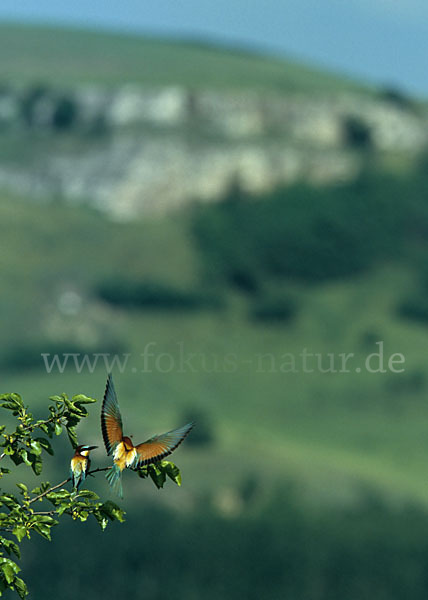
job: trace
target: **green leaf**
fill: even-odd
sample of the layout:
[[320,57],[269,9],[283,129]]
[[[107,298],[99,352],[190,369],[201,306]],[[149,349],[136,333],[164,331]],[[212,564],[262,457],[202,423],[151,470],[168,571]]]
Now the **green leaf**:
[[18,394],[12,393],[6,393],[4,394],[0,394],[0,401],[7,401],[11,398],[15,396],[19,396]]
[[53,402],[62,404],[63,400],[64,399],[60,396],[56,395],[49,397],[49,400]]
[[140,468],[137,470],[138,476],[144,479],[148,477],[148,470],[147,466],[143,466],[145,467]]
[[68,437],[73,448],[76,448],[78,444],[77,443],[77,435],[75,431],[74,427],[67,427],[67,431]]
[[20,506],[16,498],[11,494],[5,494],[0,496],[0,502],[2,503],[10,509],[13,509]]
[[37,425],[43,432],[49,435],[50,435],[50,431],[48,425],[44,422],[38,422]]
[[124,517],[125,513],[118,505],[111,501],[107,501],[100,506],[100,513],[110,518],[112,521],[117,520],[121,522],[125,521]]
[[80,395],[74,395],[72,399],[75,404],[88,404],[97,402],[97,400],[95,399],[82,394],[78,394]]
[[58,524],[58,521],[57,521],[52,517],[48,515],[35,515],[37,523],[42,523],[51,526],[51,527]]
[[27,587],[25,583],[21,578],[15,576],[14,585],[18,594],[21,599],[24,599],[25,597],[28,593]]
[[72,411],[74,409],[74,405],[72,401],[65,397],[64,400],[64,402],[68,409]]
[[39,438],[35,438],[35,441],[49,454],[53,456],[54,454],[52,447],[50,443],[47,439],[38,437]]
[[70,506],[70,503],[61,503],[59,507],[57,509],[57,513],[60,517]]
[[34,523],[33,529],[40,535],[46,539],[50,541],[51,541],[50,527],[48,525],[36,523],[35,525]]
[[31,493],[38,495],[45,492],[47,490],[51,487],[51,485],[49,481],[45,482],[43,482],[37,487],[31,490]]
[[68,490],[62,489],[61,490],[48,493],[46,496],[46,499],[56,506],[63,503],[61,501],[65,500],[69,500],[71,496],[71,494]]
[[[69,415],[68,417],[69,419],[70,420],[77,417],[77,422],[81,419],[78,418],[81,416],[85,416],[88,414],[87,413],[86,409],[82,406],[74,405],[76,404],[72,401],[71,401],[67,399],[64,401],[67,407]],[[73,425],[78,423],[72,423],[71,423]]]
[[8,588],[9,587],[3,578],[0,578],[0,597],[2,594],[2,592],[6,591]]
[[79,498],[86,498],[94,500],[98,500],[100,498],[99,497],[95,492],[88,490],[81,490],[78,495]]
[[2,557],[0,557],[0,569],[3,564],[8,564],[16,575],[21,569],[14,561],[8,558]]
[[150,466],[149,473],[151,478],[155,484],[158,489],[163,488],[164,484],[166,480],[166,474],[164,470],[162,469],[157,465],[151,464]]
[[10,457],[12,461],[15,465],[19,465],[22,464],[23,460],[18,449],[18,451],[11,455]]
[[39,442],[35,440],[30,441],[30,445],[31,449],[36,456],[39,456],[42,452],[42,448]]
[[20,448],[19,451],[19,455],[27,466],[31,466],[31,463],[29,459],[28,460],[28,455],[27,451],[23,448]]
[[28,489],[26,485],[22,483],[17,483],[16,485],[19,489],[21,494],[24,495],[28,493]]
[[8,563],[2,563],[4,564],[0,564],[0,568],[7,583],[10,584],[12,583],[15,577],[15,572],[11,565]]
[[62,427],[60,423],[58,422],[56,422],[55,425],[55,433],[58,437],[62,432]]
[[80,416],[71,413],[67,413],[66,416],[67,421],[66,423],[66,427],[75,427],[80,421]]
[[17,406],[16,403],[12,402],[2,402],[1,407],[8,410],[16,410]]
[[76,410],[77,408],[76,415],[77,413],[80,417],[84,417],[88,416],[88,412],[85,407],[80,405],[81,404],[76,404]]
[[22,399],[20,395],[15,393],[7,394],[0,395],[0,401],[3,407],[9,409],[24,408]]
[[20,543],[25,536],[27,532],[26,527],[24,526],[16,526],[13,530],[12,532],[16,537],[18,540]]
[[40,475],[42,471],[43,465],[42,461],[40,457],[30,453],[29,457],[31,461],[31,465],[33,470],[36,475]]
[[103,531],[105,530],[108,524],[108,519],[104,516],[98,511],[95,511],[93,514],[97,521]]
[[180,487],[182,482],[180,470],[173,462],[169,461],[162,461],[161,464],[162,467],[165,471],[168,477],[173,481]]
[[13,552],[19,559],[20,557],[20,551],[19,547],[16,543],[11,540],[5,538],[1,538],[1,543],[2,545],[6,550],[9,555]]

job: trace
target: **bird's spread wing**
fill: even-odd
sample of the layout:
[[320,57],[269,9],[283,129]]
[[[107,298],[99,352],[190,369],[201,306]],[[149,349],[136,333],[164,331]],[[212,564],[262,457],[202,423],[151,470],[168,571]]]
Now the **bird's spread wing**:
[[135,447],[137,454],[132,468],[134,468],[158,461],[172,453],[180,444],[188,434],[193,427],[193,423],[190,423],[182,427],[160,435],[155,436],[145,442],[141,443]]
[[123,436],[122,427],[122,421],[112,377],[111,372],[108,376],[101,412],[101,422],[103,437],[107,452],[110,456],[114,451],[117,444],[121,441]]

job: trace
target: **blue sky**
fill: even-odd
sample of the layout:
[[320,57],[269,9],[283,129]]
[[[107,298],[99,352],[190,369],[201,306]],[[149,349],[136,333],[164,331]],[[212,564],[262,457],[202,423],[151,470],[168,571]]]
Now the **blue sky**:
[[398,86],[410,92],[428,97],[428,0],[155,0],[75,0],[68,2],[53,0],[0,0],[0,19],[76,24],[92,27],[121,29],[178,36],[188,36],[218,40],[271,50],[279,54],[292,56],[379,83]]

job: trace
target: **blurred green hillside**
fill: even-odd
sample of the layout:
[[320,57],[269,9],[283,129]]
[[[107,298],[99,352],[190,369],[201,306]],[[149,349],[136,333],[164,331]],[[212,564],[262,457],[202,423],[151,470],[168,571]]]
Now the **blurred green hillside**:
[[[193,195],[186,206],[158,216],[112,220],[88,203],[67,201],[62,195],[0,190],[0,391],[20,393],[35,413],[42,413],[49,395],[85,393],[101,401],[108,369],[113,370],[125,428],[138,442],[195,418],[196,428],[173,457],[182,470],[183,488],[170,485],[162,492],[125,472],[123,508],[128,511],[128,523],[101,534],[75,525],[55,534],[53,544],[32,540],[25,547],[24,565],[33,581],[36,599],[85,595],[96,598],[123,592],[155,600],[162,598],[346,600],[425,598],[428,588],[426,565],[427,457],[428,232],[427,161],[421,153],[382,153],[371,143],[370,132],[357,118],[348,122],[349,152],[361,166],[351,178],[308,183],[300,179],[261,193],[251,193],[233,179],[217,203]],[[297,91],[309,98],[314,90],[342,91],[358,88],[349,81],[292,63],[201,44],[161,41],[122,35],[0,25],[0,83],[28,86],[88,83],[114,85],[130,82],[207,87]],[[0,130],[1,161],[27,164],[48,148],[72,147],[79,156],[79,142],[88,132],[31,129]],[[90,406],[90,418],[77,430],[80,441],[100,446],[93,456],[96,466],[108,465],[99,428],[99,403]],[[70,448],[64,442],[42,476],[54,483],[67,476]],[[110,132],[89,139],[96,156],[109,144]],[[90,483],[102,496],[110,494],[103,476]],[[88,573],[81,577],[82,560]]]
[[[124,374],[116,374],[132,422],[140,420],[144,430],[167,427],[192,410],[207,416],[215,431],[214,441],[201,449],[198,483],[210,487],[212,467],[222,473],[222,485],[237,484],[259,468],[261,479],[296,478],[332,501],[341,500],[363,481],[387,493],[426,503],[424,435],[428,414],[423,405],[427,382],[424,364],[426,337],[423,291],[426,282],[424,232],[425,207],[417,177],[404,181],[376,177],[370,183],[325,190],[319,200],[313,189],[295,188],[249,204],[226,199],[222,205],[187,211],[173,218],[117,225],[88,210],[57,205],[28,205],[19,199],[3,198],[1,209],[2,283],[3,340],[0,356],[4,389],[17,391],[40,404],[50,394],[79,391],[101,397],[107,367],[102,362],[92,375],[86,367],[79,375],[71,362],[63,373],[45,371],[40,353],[131,353]],[[405,358],[405,373],[357,373],[366,356],[378,350],[377,341],[384,342],[386,362],[391,354],[402,353]],[[321,353],[322,368],[329,370],[329,353],[336,354],[336,371],[340,371],[340,353],[356,353],[349,373],[319,372],[315,357],[309,367],[316,372],[304,373],[301,353]],[[351,205],[340,214],[335,195],[341,204],[348,194]],[[245,456],[236,473],[229,457]],[[145,363],[142,356],[148,343],[152,356]],[[358,185],[368,186],[360,203]],[[295,373],[284,357],[293,354]],[[197,356],[188,365],[183,361],[187,355]],[[286,219],[294,213],[291,231]],[[106,291],[110,288],[117,291],[112,299]],[[92,435],[99,435],[97,418]]]
[[10,83],[31,83],[62,84],[68,86],[79,83],[118,84],[131,82],[155,85],[179,85],[199,87],[243,88],[271,90],[299,90],[308,91],[315,89],[342,90],[363,88],[348,79],[292,61],[281,60],[231,48],[223,48],[203,42],[172,41],[125,34],[6,24],[0,24],[0,53],[2,57],[0,68],[0,79]]
[[[423,598],[427,491],[426,468],[428,413],[426,402],[427,285],[426,204],[421,190],[426,180],[422,171],[407,179],[373,176],[352,186],[324,190],[317,205],[314,189],[296,187],[258,200],[229,196],[219,206],[199,207],[170,218],[117,225],[88,210],[60,205],[29,205],[21,199],[3,197],[1,225],[3,306],[2,385],[4,390],[16,390],[40,413],[51,394],[84,392],[101,399],[107,369],[102,363],[91,374],[86,367],[80,374],[71,363],[62,373],[45,371],[40,353],[88,353],[131,354],[124,373],[114,370],[126,431],[142,439],[194,417],[204,433],[199,440],[190,437],[174,456],[183,473],[183,487],[158,491],[125,472],[127,523],[100,539],[98,530],[70,526],[55,533],[52,545],[36,540],[24,546],[24,567],[38,599],[53,591],[67,599],[88,589],[99,598],[108,589],[126,589],[139,590],[156,599],[166,595],[196,599],[208,584],[207,598],[280,598],[286,593],[310,600],[318,598],[360,599],[378,593],[405,599],[412,584],[412,598]],[[382,340],[386,363],[395,352],[405,356],[404,372],[368,373],[364,368],[366,357],[376,351]],[[347,372],[318,372],[314,361],[304,373],[301,356],[304,351],[322,354],[322,368],[329,370],[329,354],[356,353]],[[79,440],[99,444],[95,464],[106,465],[99,425],[99,405],[90,406],[91,418],[78,430]],[[63,444],[43,475],[53,481],[63,479],[71,450]],[[83,582],[72,565],[76,546],[92,574]],[[109,556],[121,570],[99,579],[108,556],[99,550],[100,542],[110,548]],[[337,209],[337,194],[353,199],[352,216]],[[103,477],[90,484],[103,496],[109,493]],[[293,261],[271,259],[286,258],[287,246],[293,244]],[[182,349],[190,362],[179,365]],[[139,550],[138,558],[129,553],[130,545]],[[286,216],[294,214],[291,232]],[[290,354],[295,358],[295,370],[290,368]],[[356,189],[365,189],[361,202]]]

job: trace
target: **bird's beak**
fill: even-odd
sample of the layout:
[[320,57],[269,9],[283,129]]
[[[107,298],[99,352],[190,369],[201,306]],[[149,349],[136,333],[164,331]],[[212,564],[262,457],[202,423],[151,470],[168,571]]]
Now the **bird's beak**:
[[96,445],[92,446],[88,446],[87,449],[88,451],[98,448],[98,446],[94,446]]

